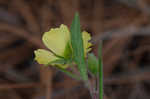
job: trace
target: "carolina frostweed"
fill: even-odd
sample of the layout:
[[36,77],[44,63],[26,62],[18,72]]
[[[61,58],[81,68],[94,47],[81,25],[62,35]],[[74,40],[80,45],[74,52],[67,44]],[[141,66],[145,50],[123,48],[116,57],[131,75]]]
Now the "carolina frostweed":
[[[50,51],[43,49],[39,49],[34,51],[35,55],[35,59],[39,64],[43,64],[45,65],[49,64],[53,66],[57,65],[63,68],[69,67],[68,66],[68,65],[64,63],[65,64],[55,64],[51,62],[61,59],[59,58],[61,57],[65,59],[68,60],[71,58],[72,58],[72,52],[70,36],[70,32],[67,26],[63,24],[58,28],[54,28],[50,29],[50,31],[44,33],[43,38],[42,36],[42,40],[44,44],[47,48],[51,50],[52,51]],[[84,49],[84,54],[86,58],[86,54],[92,49],[90,47],[92,44],[88,42],[91,38],[90,34],[88,32],[84,31],[83,30],[82,34]],[[60,57],[58,57],[59,55]],[[55,53],[52,53],[53,52]]]

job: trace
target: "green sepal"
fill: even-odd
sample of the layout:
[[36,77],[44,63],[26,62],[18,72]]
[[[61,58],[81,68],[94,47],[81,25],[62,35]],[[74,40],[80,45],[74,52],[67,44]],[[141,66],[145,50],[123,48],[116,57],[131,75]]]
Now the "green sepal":
[[64,58],[68,60],[72,59],[73,56],[72,53],[71,43],[69,42],[68,42],[65,49],[64,54]]
[[95,77],[98,73],[98,67],[99,63],[98,65],[98,60],[94,54],[93,53],[89,53],[91,54],[88,54],[87,65],[88,63],[88,69]]

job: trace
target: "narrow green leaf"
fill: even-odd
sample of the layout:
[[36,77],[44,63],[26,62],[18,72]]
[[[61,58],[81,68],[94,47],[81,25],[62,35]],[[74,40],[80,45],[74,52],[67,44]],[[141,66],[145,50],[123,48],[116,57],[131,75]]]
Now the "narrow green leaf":
[[76,13],[74,18],[72,22],[71,29],[71,43],[73,51],[73,59],[78,66],[78,68],[80,72],[80,74],[83,80],[86,81],[88,80],[87,71],[87,69],[85,63],[84,55],[83,42],[82,36],[80,28],[80,24],[79,15]]
[[89,53],[91,54],[88,54],[88,58],[87,61],[88,65],[88,69],[95,77],[98,73],[98,68],[99,64],[98,66],[98,60],[94,54],[93,53]]
[[99,80],[99,99],[103,99],[103,68],[102,55],[102,41],[99,46],[99,76],[98,74]]

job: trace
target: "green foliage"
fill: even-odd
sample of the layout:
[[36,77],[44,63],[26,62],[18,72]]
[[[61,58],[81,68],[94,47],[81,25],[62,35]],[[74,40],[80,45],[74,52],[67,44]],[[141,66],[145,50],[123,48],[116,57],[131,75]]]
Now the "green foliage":
[[88,80],[87,71],[87,69],[85,63],[84,52],[83,45],[83,41],[81,33],[80,24],[79,15],[76,13],[74,18],[72,22],[71,29],[71,42],[73,53],[73,59],[77,65],[80,72],[80,74],[83,80],[86,81]]
[[89,71],[95,76],[97,76],[98,70],[98,60],[94,54],[93,53],[89,53],[91,54],[88,54],[88,57],[87,62]]

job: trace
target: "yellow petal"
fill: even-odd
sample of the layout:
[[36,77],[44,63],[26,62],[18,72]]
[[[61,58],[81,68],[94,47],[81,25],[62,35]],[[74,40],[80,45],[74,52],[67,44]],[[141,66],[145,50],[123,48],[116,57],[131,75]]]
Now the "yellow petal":
[[70,39],[70,34],[67,26],[62,24],[59,28],[53,28],[49,31],[44,33],[43,38],[42,39],[45,45],[55,53],[58,55],[62,56],[64,52],[66,46]]
[[85,31],[82,32],[83,43],[84,49],[84,54],[86,58],[86,54],[92,49],[89,47],[93,46],[91,45],[93,44],[88,41],[91,40],[91,37],[89,33]]
[[34,51],[35,55],[35,59],[39,64],[43,64],[46,65],[51,62],[57,59],[59,59],[55,56],[49,51],[43,49],[39,49]]

